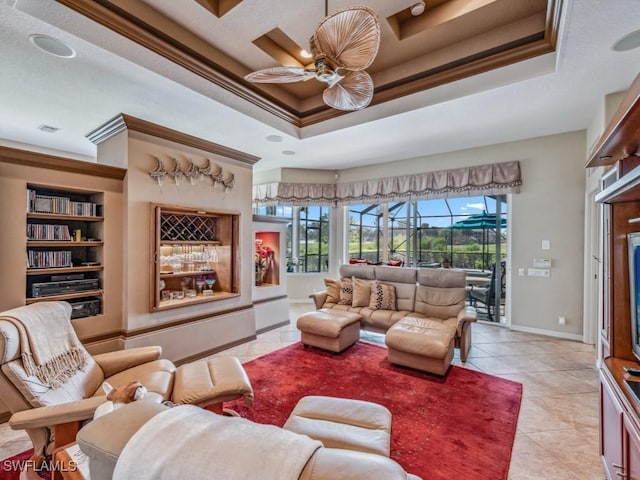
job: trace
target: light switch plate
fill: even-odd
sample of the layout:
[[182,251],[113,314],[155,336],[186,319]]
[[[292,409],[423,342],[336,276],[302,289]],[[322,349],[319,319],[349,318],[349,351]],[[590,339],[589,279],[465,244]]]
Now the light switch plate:
[[528,276],[539,277],[550,277],[550,270],[546,269],[534,268],[529,268],[527,272]]
[[542,240],[542,247],[541,245],[542,250],[550,250],[550,240]]

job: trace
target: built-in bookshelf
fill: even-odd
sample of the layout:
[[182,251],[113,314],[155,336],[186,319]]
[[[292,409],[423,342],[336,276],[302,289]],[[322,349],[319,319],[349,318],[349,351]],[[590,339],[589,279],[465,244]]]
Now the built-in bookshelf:
[[239,264],[238,253],[239,231],[239,214],[231,212],[211,211],[174,206],[151,204],[154,236],[152,247],[151,269],[150,312],[182,307],[192,304],[214,301],[239,296]]
[[101,314],[103,295],[102,283],[103,261],[103,192],[63,189],[52,186],[28,184],[27,189],[26,222],[26,304],[48,300],[66,300],[73,306],[72,319]]

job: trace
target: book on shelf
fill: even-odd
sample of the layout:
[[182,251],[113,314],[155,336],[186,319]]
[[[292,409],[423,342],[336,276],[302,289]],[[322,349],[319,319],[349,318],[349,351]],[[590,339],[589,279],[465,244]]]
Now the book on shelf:
[[41,194],[34,190],[28,189],[27,200],[27,213],[41,213],[67,215],[101,217],[103,214],[103,206],[93,202],[83,201],[74,201],[67,197]]

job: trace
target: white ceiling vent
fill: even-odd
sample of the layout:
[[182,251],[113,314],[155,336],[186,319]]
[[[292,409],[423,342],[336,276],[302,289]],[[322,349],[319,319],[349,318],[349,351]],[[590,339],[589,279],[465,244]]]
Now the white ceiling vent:
[[42,131],[48,133],[54,133],[60,130],[60,128],[55,127],[48,125],[42,124],[37,127],[37,128]]

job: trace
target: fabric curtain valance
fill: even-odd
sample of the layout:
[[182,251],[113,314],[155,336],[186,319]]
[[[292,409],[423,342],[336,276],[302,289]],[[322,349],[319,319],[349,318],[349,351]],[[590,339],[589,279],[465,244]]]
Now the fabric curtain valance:
[[328,205],[335,206],[366,203],[378,203],[397,200],[414,200],[483,195],[495,195],[519,192],[519,187],[522,183],[520,165],[518,160],[500,163],[429,172],[425,173],[343,183],[331,184],[290,183],[278,182],[253,186],[254,203],[258,205]]

